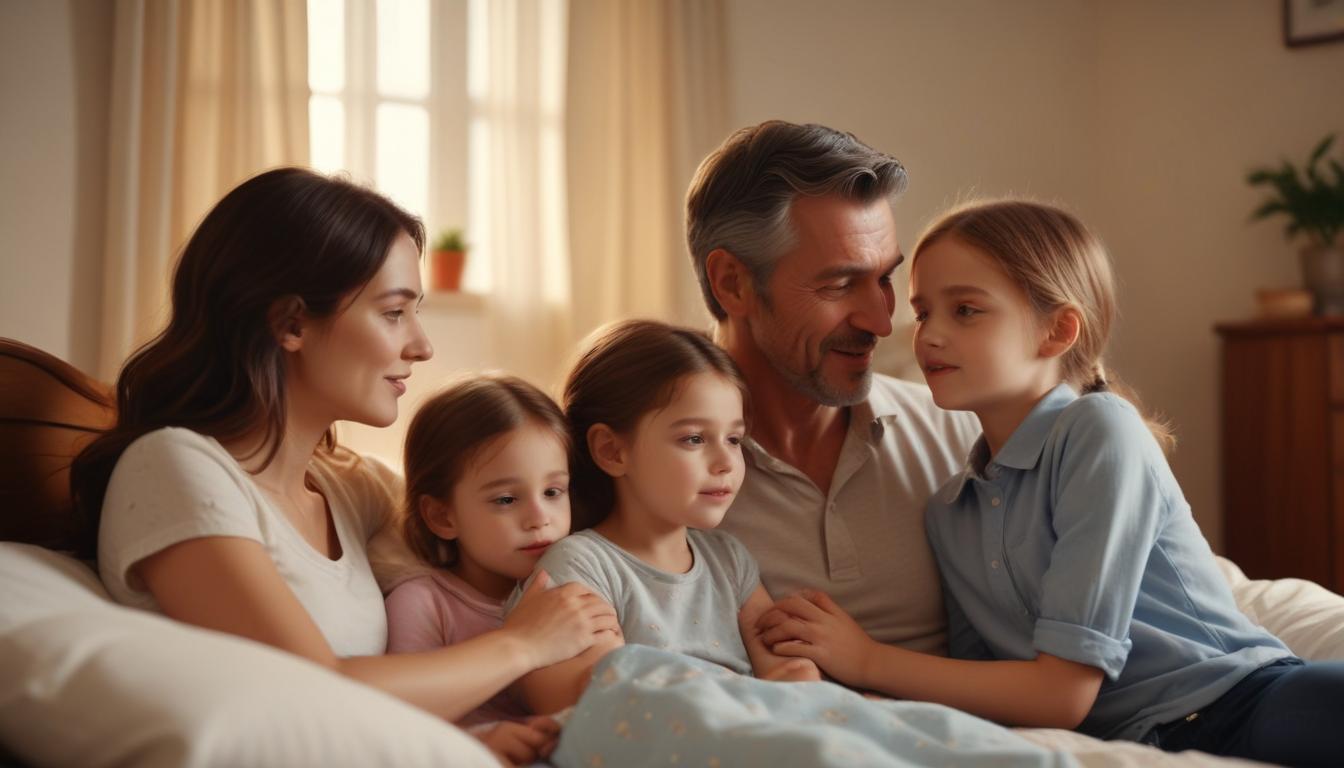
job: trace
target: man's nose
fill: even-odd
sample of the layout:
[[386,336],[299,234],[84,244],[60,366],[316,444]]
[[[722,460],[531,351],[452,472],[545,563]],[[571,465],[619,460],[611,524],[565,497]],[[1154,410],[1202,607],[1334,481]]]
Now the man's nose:
[[889,287],[879,283],[875,283],[858,297],[860,302],[851,316],[851,323],[856,329],[870,333],[880,337],[888,337],[894,328],[891,319],[894,308],[894,295]]

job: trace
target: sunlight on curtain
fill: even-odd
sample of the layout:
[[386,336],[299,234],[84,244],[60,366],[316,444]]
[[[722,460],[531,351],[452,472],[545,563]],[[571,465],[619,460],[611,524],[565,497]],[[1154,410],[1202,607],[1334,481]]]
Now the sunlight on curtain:
[[236,2],[150,2],[146,0],[120,0],[116,3],[109,144],[108,241],[104,269],[104,305],[98,376],[110,381],[130,351],[156,333],[167,318],[169,284],[175,257],[207,209],[241,180],[269,167],[308,161],[308,103],[306,10],[304,0],[240,0]]
[[709,320],[686,253],[683,199],[698,163],[728,135],[726,52],[723,0],[571,0],[567,116],[568,194],[575,335],[583,335],[604,322],[632,316],[650,317],[706,328]]
[[570,298],[563,123],[566,53],[567,3],[559,0],[470,0],[468,95],[474,106],[470,132],[469,198],[472,202],[469,230],[474,233],[474,260],[489,264],[487,318],[496,364],[544,386],[554,382],[568,356]]

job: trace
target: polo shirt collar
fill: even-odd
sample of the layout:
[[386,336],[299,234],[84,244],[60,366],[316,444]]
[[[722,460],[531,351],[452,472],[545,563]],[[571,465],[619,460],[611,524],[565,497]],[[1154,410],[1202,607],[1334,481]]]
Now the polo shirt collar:
[[[873,385],[866,400],[849,407],[849,431],[862,430],[861,434],[871,443],[881,436],[884,429],[883,419],[897,417],[901,412],[901,408],[897,401],[882,388]],[[782,465],[752,438],[748,436],[744,442],[748,455],[754,459],[756,464],[770,466],[770,461]]]
[[963,471],[956,475],[944,498],[947,503],[954,502],[961,496],[970,478],[995,473],[989,472],[990,464],[1020,470],[1030,470],[1037,465],[1046,442],[1060,413],[1080,396],[1067,384],[1061,383],[1051,390],[1035,405],[1026,418],[1013,433],[994,459],[990,462],[988,446],[983,434],[978,438],[971,451]]

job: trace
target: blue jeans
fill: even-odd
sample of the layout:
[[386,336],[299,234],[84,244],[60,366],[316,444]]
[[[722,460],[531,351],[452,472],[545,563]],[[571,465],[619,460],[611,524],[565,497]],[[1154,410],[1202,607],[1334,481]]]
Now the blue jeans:
[[1344,763],[1344,661],[1310,662],[1292,658],[1279,660],[1250,674],[1216,701],[1191,716],[1155,727],[1141,741],[1172,752],[1193,749],[1212,754],[1293,766],[1338,766]]

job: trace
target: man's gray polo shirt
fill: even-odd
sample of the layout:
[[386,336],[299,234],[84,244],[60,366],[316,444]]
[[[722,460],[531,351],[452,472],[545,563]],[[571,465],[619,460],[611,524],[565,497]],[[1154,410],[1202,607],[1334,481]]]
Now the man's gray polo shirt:
[[801,471],[770,455],[752,439],[745,440],[746,478],[720,529],[737,536],[759,562],[762,582],[775,599],[806,587],[825,590],[878,641],[926,652],[946,653],[946,619],[938,572],[924,531],[924,507],[933,493],[962,468],[971,446],[982,431],[973,413],[944,411],[936,406],[926,386],[875,374],[867,402],[851,407],[849,426],[828,494],[823,494]]

